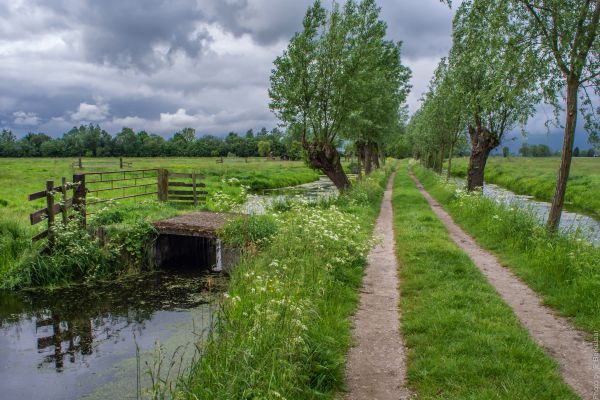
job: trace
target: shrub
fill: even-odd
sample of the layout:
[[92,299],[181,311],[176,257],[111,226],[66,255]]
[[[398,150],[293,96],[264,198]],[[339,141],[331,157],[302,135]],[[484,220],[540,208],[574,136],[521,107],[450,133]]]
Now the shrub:
[[251,246],[260,248],[267,244],[272,237],[278,232],[278,224],[274,217],[269,215],[251,215],[237,217],[228,221],[219,233],[220,237],[224,243],[232,247],[247,248]]

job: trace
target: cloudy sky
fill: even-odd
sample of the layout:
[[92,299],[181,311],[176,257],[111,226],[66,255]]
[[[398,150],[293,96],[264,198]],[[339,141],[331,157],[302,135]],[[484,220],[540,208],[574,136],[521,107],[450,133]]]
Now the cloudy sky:
[[[84,123],[97,123],[113,134],[125,126],[168,136],[183,127],[192,126],[200,134],[224,134],[232,130],[242,132],[250,128],[273,127],[278,123],[268,109],[268,81],[274,58],[282,52],[293,33],[300,29],[302,18],[310,0],[58,0],[10,0],[0,4],[0,126],[12,129],[19,137],[30,131],[41,131],[56,137],[74,126]],[[409,101],[411,111],[418,109],[418,99],[425,89],[439,58],[447,54],[451,44],[450,34],[453,12],[436,0],[379,0],[383,19],[388,23],[388,38],[404,42],[403,62],[413,70],[413,89]],[[555,141],[544,134],[536,139]]]

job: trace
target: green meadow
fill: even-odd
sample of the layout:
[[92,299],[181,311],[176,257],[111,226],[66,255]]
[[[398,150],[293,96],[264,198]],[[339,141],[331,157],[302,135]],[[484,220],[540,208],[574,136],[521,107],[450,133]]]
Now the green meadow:
[[[44,222],[31,227],[28,214],[45,207],[45,199],[28,201],[28,194],[43,190],[47,180],[54,180],[55,184],[60,184],[62,176],[71,182],[74,174],[103,171],[120,171],[118,158],[83,159],[83,169],[79,169],[74,158],[1,158],[0,166],[0,287],[30,286],[68,283],[77,277],[91,275],[91,264],[106,264],[105,268],[96,271],[98,276],[113,276],[113,257],[98,253],[92,232],[68,232],[62,232],[61,238],[90,234],[89,240],[73,240],[69,243],[64,243],[65,257],[35,257],[41,248],[41,244],[31,244],[31,237],[47,228]],[[203,176],[202,182],[206,184],[206,201],[200,203],[196,208],[214,211],[226,211],[244,201],[248,192],[285,187],[310,182],[318,179],[318,173],[308,168],[300,161],[290,161],[268,160],[264,158],[223,158],[223,163],[218,163],[216,158],[127,158],[125,162],[132,162],[128,169],[144,169],[165,168],[173,172],[195,172]],[[88,220],[91,229],[101,226],[109,226],[126,240],[125,245],[139,258],[139,249],[150,230],[149,222],[192,210],[194,206],[182,206],[157,201],[156,194],[100,204],[89,211],[95,212]],[[103,192],[104,196],[116,197],[139,192],[143,189],[130,189],[126,191]],[[136,182],[150,184],[146,191],[156,191],[154,185],[156,178],[152,176]],[[74,256],[73,247],[81,251],[81,260]],[[75,245],[87,242],[91,244],[84,249]],[[131,185],[129,182],[117,182],[115,186]],[[54,260],[50,266],[45,264],[50,260]]]

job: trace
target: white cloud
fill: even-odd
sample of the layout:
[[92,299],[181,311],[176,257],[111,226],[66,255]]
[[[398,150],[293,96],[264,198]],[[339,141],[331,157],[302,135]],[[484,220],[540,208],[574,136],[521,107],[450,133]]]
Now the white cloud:
[[97,122],[105,120],[109,113],[109,105],[101,103],[95,104],[84,103],[80,103],[77,111],[71,114],[71,120],[79,122]]
[[17,125],[34,126],[39,124],[40,120],[36,113],[32,112],[17,111],[12,113],[14,118],[13,123]]

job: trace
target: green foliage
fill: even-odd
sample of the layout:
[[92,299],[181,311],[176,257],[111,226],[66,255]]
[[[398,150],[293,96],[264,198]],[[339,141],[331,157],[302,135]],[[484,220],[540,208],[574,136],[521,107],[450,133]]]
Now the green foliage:
[[[340,157],[336,147],[342,139],[350,140],[368,149],[378,149],[383,141],[383,137],[398,133],[402,105],[408,95],[410,72],[400,61],[400,43],[385,41],[386,25],[379,17],[380,9],[373,0],[348,0],[343,7],[336,3],[327,11],[318,0],[308,8],[303,21],[303,30],[295,34],[284,53],[274,61],[275,67],[271,75],[270,108],[291,132],[298,132],[309,164],[329,175],[340,190],[347,189],[350,184],[340,164]],[[369,165],[372,157],[367,157]]]
[[[402,332],[408,348],[408,384],[416,393],[417,398],[430,399],[574,399],[578,398],[562,380],[556,363],[536,345],[511,310],[502,300],[465,253],[451,240],[443,224],[439,220],[403,170],[396,178],[393,200],[397,251],[401,266],[401,286]],[[478,208],[479,218],[486,218],[488,213]],[[418,169],[419,174],[433,177],[433,173]],[[427,179],[428,190],[433,182]]]
[[119,247],[122,256],[126,258],[125,264],[131,269],[139,271],[148,265],[147,254],[148,247],[156,237],[157,233],[153,226],[146,220],[141,219],[135,223],[122,226],[115,230],[113,235],[109,234],[110,243]]
[[278,224],[275,218],[269,215],[249,215],[234,218],[228,221],[219,233],[219,237],[223,240],[226,245],[239,248],[247,248],[251,247],[260,248],[266,246],[270,240],[278,231]]
[[232,273],[230,288],[223,302],[223,309],[212,337],[202,350],[203,356],[195,366],[191,377],[180,385],[180,396],[201,399],[234,399],[265,398],[310,399],[315,398],[332,399],[344,383],[345,357],[351,340],[348,318],[355,309],[366,255],[370,246],[372,227],[378,211],[383,187],[372,182],[384,182],[392,167],[388,167],[374,173],[373,181],[356,183],[348,195],[365,183],[369,188],[367,196],[375,198],[374,202],[362,205],[350,204],[332,204],[329,208],[313,207],[300,203],[294,203],[290,211],[276,214],[270,217],[277,220],[280,228],[260,254],[245,258]]
[[65,226],[58,224],[53,230],[55,237],[55,245],[51,254],[32,254],[19,264],[14,264],[8,274],[7,281],[13,285],[20,287],[62,285],[81,280],[104,278],[111,276],[118,270],[117,258],[118,248],[101,246],[98,240],[90,235],[87,231],[81,228],[78,220],[74,219]]

